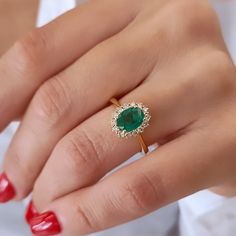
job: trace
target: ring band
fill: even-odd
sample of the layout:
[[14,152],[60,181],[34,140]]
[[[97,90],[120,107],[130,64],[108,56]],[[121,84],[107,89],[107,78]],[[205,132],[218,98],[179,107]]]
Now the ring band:
[[116,108],[112,115],[112,131],[114,131],[118,136],[119,137],[124,138],[136,136],[137,137],[143,152],[146,154],[148,153],[148,146],[146,145],[144,140],[142,134],[147,126],[149,126],[149,122],[151,118],[149,111],[148,112],[149,109],[141,103],[136,103],[134,102],[126,104],[121,105],[119,101],[117,99],[113,98],[110,101]]

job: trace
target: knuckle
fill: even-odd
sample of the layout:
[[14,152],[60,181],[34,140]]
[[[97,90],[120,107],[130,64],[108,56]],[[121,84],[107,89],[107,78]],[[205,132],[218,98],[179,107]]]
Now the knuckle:
[[88,169],[92,172],[95,168],[97,173],[99,172],[99,167],[102,166],[101,161],[102,163],[103,153],[103,148],[101,144],[100,140],[96,135],[90,136],[89,131],[85,131],[82,127],[76,133],[72,133],[64,140],[64,144],[62,144],[64,151],[68,157],[67,159],[69,167],[75,169],[78,173],[78,169],[82,171],[87,171]]
[[[32,77],[29,75],[34,75],[34,77],[37,70],[38,66],[42,61],[43,63],[42,53],[47,47],[47,41],[44,33],[42,33],[39,29],[35,29],[29,33],[24,37],[15,43],[12,49],[15,56],[15,67],[18,72],[22,77],[23,78]],[[24,76],[27,75],[29,76]]]
[[211,35],[213,31],[217,28],[218,28],[218,22],[216,14],[210,5],[210,4],[197,1],[181,0],[182,1],[177,1],[170,6],[171,15],[174,20],[175,24],[177,23],[178,24],[180,29],[182,29],[178,31],[178,34],[182,33],[184,36],[189,35],[189,36],[202,35],[207,35],[207,36]]
[[215,60],[212,60],[212,62],[216,70],[218,70],[224,74],[227,72],[232,72],[232,70],[234,67],[233,63],[229,56],[226,52],[218,50],[216,50],[215,52],[214,50],[214,55],[211,56],[215,58]]
[[140,176],[136,176],[136,181],[133,181],[133,184],[128,183],[120,189],[120,193],[118,198],[119,199],[115,201],[122,207],[124,204],[129,206],[129,213],[135,215],[152,210],[159,206],[163,203],[165,198],[164,195],[159,187],[159,191],[157,192],[155,185],[151,179],[145,174],[140,174]]
[[84,209],[81,205],[81,202],[79,202],[78,204],[77,202],[75,209],[77,217],[79,220],[79,221],[81,224],[80,230],[87,233],[90,232],[99,231],[100,229],[98,222],[95,218],[91,211],[87,208],[88,209]]
[[234,87],[235,80],[234,82],[235,72],[235,68],[230,58],[227,53],[222,51],[216,50],[211,55],[208,59],[208,63],[205,63],[207,64],[209,73],[211,73],[211,76],[208,76],[208,80],[212,80],[212,75],[213,77],[213,86],[212,84],[213,92],[218,96],[220,92],[221,95],[228,94],[235,86]]
[[184,75],[186,79],[182,80],[182,82],[177,85],[179,89],[185,93],[187,91],[191,91],[191,93],[196,93],[196,98],[206,99],[210,102],[219,102],[219,100],[223,101],[227,96],[231,96],[234,92],[235,88],[235,68],[230,58],[227,53],[223,51],[210,48],[210,49],[203,51],[206,53],[202,56],[200,61],[194,61],[192,64],[192,69]]
[[60,77],[59,74],[58,76],[48,81],[42,85],[36,94],[33,100],[32,105],[34,112],[35,113],[37,118],[40,120],[45,124],[46,123],[50,126],[55,124],[59,122],[63,119],[70,109],[72,103],[71,99],[71,95],[69,87],[66,84]]

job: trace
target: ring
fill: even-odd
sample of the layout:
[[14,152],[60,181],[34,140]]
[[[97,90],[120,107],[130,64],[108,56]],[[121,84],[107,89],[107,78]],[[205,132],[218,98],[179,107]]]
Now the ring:
[[133,137],[137,137],[141,146],[142,149],[145,154],[148,153],[148,148],[143,139],[142,134],[144,132],[145,128],[149,126],[149,122],[151,118],[151,116],[149,112],[149,108],[148,108],[141,103],[136,103],[134,102],[121,105],[119,101],[117,99],[113,98],[109,101],[116,106],[116,110],[112,113],[112,119],[111,123],[112,127],[112,131],[116,133],[118,137],[123,138]]

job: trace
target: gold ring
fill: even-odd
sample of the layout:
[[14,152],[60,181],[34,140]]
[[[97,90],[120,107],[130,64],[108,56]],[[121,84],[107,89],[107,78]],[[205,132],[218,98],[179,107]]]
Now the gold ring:
[[148,108],[141,103],[137,103],[133,102],[121,105],[119,101],[117,99],[113,98],[109,101],[116,106],[116,110],[112,113],[112,122],[111,120],[112,129],[117,135],[119,137],[124,138],[133,137],[137,137],[142,149],[145,154],[148,153],[148,148],[144,141],[142,134],[144,132],[145,128],[149,126],[149,122],[151,118],[151,116],[149,112],[149,108]]

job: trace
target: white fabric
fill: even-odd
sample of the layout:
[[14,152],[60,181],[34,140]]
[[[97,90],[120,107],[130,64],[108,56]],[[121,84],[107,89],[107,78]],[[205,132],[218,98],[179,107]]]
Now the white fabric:
[[180,228],[181,236],[200,236],[198,235],[207,236],[234,236],[236,231],[236,198],[230,198],[228,199],[217,195],[205,190],[192,195],[186,198],[179,201],[180,213]]
[[[236,228],[236,198],[228,199],[217,195],[205,190],[183,199],[179,201],[180,213],[180,230],[181,236],[235,236]],[[149,216],[129,224],[104,232],[94,235],[125,236],[173,236],[177,236],[177,231],[169,232],[177,218],[176,206],[169,206]],[[235,62],[236,62],[236,0],[220,0],[216,1],[212,0],[212,2],[219,15],[226,43]],[[24,225],[22,220],[23,214],[23,207],[21,203],[0,206],[0,236],[26,236],[30,235],[25,224]],[[52,20],[59,15],[76,6],[76,0],[41,0],[39,15],[37,25],[41,26]],[[17,125],[13,125],[6,130],[0,137],[0,150],[2,156]]]
[[40,2],[39,9],[39,13],[37,22],[37,26],[42,26],[49,22],[58,16],[71,9],[74,7],[75,7],[75,0],[48,0],[44,0]]

